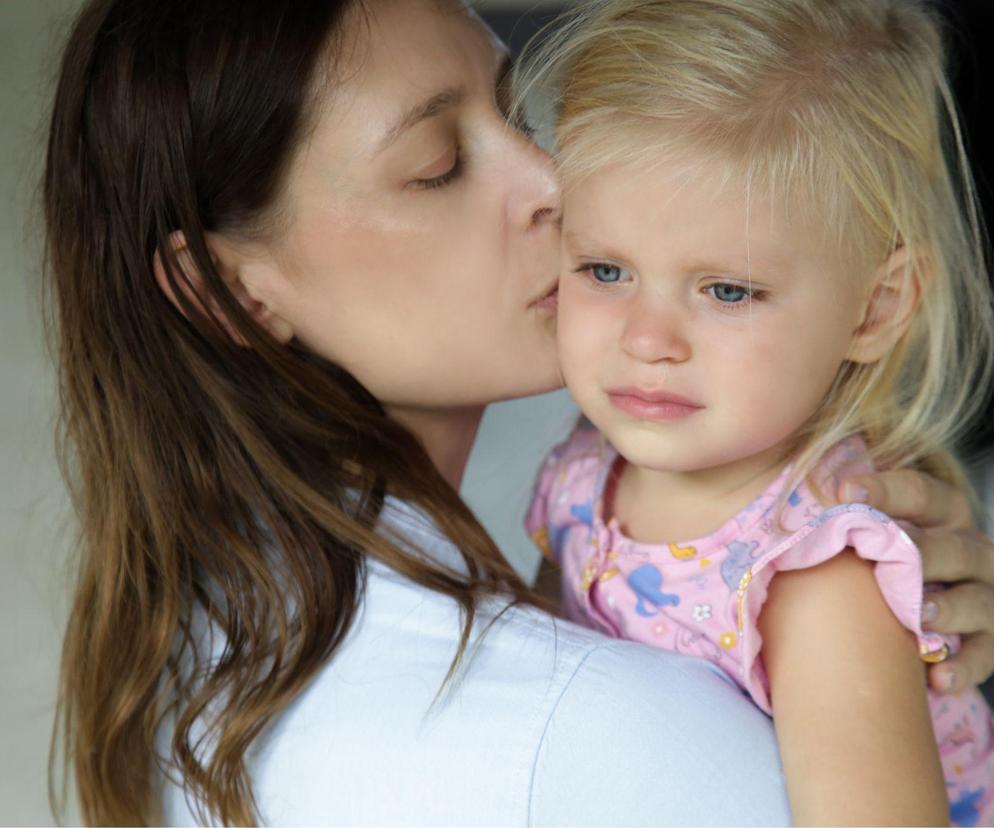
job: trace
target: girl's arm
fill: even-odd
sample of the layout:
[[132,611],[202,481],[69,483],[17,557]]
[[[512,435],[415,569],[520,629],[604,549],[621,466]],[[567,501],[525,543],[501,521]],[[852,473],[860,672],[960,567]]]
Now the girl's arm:
[[799,825],[948,825],[948,803],[926,696],[926,678],[913,635],[900,624],[886,604],[874,577],[872,564],[847,551],[814,568],[777,573],[757,623],[763,639],[762,657],[768,674],[774,719],[794,821]]

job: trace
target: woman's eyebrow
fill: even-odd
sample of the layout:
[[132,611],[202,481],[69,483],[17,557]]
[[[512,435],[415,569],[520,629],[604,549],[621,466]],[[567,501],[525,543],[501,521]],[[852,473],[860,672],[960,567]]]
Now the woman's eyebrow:
[[[435,116],[460,104],[465,96],[465,87],[449,87],[414,105],[394,122],[377,144],[376,154],[380,153],[397,140],[401,134],[422,121]],[[504,51],[497,66],[494,83],[500,104],[502,98],[509,98],[510,84],[514,63],[510,54]]]
[[461,87],[451,87],[435,94],[409,108],[385,133],[378,143],[376,153],[380,153],[397,140],[401,134],[422,121],[438,115],[443,112],[456,106],[462,101],[465,95],[465,90]]

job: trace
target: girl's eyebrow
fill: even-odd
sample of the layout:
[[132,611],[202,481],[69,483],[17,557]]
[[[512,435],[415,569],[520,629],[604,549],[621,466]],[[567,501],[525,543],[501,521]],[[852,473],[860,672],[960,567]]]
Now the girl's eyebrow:
[[596,238],[578,233],[572,230],[564,230],[563,238],[567,245],[576,250],[593,249],[597,254],[583,254],[582,258],[589,259],[602,258],[628,268],[634,268],[633,261],[613,246],[599,242]]

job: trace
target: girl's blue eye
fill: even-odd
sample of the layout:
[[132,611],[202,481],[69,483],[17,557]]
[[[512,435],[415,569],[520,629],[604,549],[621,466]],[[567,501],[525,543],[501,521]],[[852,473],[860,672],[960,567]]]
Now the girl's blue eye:
[[711,293],[713,297],[722,303],[729,304],[740,304],[751,298],[752,295],[750,290],[744,287],[732,284],[719,283],[708,286],[707,291]]
[[623,272],[621,268],[613,265],[601,263],[590,265],[588,269],[595,281],[606,284],[615,283],[621,280]]

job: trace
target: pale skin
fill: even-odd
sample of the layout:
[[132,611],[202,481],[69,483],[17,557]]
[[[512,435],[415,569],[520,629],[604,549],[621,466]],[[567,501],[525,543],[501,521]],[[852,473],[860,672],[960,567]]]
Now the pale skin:
[[[564,208],[564,270],[560,285],[559,344],[564,378],[582,410],[626,459],[604,511],[616,517],[628,537],[659,544],[708,535],[748,504],[784,469],[793,437],[825,396],[844,361],[871,363],[886,355],[905,333],[920,302],[926,275],[901,249],[864,271],[835,255],[814,228],[718,180],[708,159],[689,157],[663,162],[605,168],[571,186]],[[793,816],[798,824],[942,824],[949,821],[947,800],[925,692],[925,674],[913,636],[896,621],[876,585],[871,565],[850,551],[817,567],[778,575],[772,582],[759,622],[773,710]],[[673,392],[697,407],[688,417],[658,420],[615,405],[618,388]]]
[[[559,271],[559,192],[551,159],[506,122],[501,108],[506,54],[488,31],[455,3],[372,2],[358,47],[328,86],[324,112],[296,158],[285,195],[286,227],[265,242],[213,234],[208,241],[234,297],[278,343],[296,338],[321,355],[344,365],[424,442],[431,459],[454,487],[459,485],[486,403],[550,390],[559,384],[554,313],[542,299],[554,287]],[[922,544],[929,576],[954,577],[963,584],[943,596],[938,623],[955,623],[957,632],[974,633],[957,662],[959,680],[970,685],[994,669],[994,566],[988,541],[975,533],[963,497],[937,481],[910,471],[860,481],[884,510],[934,528]],[[182,260],[185,241],[179,232],[172,238]],[[405,124],[387,148],[382,143],[398,124]],[[186,274],[196,290],[203,280],[192,270]],[[158,281],[170,295],[161,267]]]

